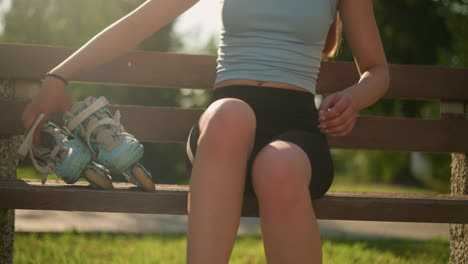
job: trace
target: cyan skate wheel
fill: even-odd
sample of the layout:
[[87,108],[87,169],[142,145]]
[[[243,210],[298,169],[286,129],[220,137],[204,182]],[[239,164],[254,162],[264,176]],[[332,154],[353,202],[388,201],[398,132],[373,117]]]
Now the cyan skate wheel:
[[109,178],[103,175],[102,175],[91,169],[86,169],[84,172],[84,176],[86,180],[87,180],[98,187],[104,189],[114,189],[112,182]]
[[153,191],[155,190],[155,186],[151,178],[148,177],[143,169],[139,166],[135,166],[132,170],[133,178],[134,176],[135,180],[139,182],[141,187],[146,191]]

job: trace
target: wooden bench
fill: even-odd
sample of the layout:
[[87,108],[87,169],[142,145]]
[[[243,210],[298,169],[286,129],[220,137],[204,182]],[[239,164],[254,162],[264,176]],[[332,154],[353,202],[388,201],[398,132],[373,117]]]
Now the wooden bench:
[[[442,120],[429,120],[410,118],[360,116],[352,133],[345,137],[329,137],[332,148],[453,153],[453,173],[454,183],[465,182],[465,187],[455,188],[456,193],[447,195],[340,192],[330,192],[323,197],[314,201],[317,217],[323,219],[455,223],[468,224],[467,170],[456,169],[467,165],[465,152],[468,152],[468,121],[464,120],[468,108],[468,69],[427,66],[390,65],[391,86],[385,97],[391,98],[427,100],[437,100],[441,102]],[[139,191],[125,183],[115,184],[116,190],[108,191],[92,189],[81,184],[66,187],[63,183],[50,181],[44,187],[36,180],[5,180],[0,182],[0,209],[23,209],[175,214],[186,214],[188,186],[166,185],[157,185],[155,192],[147,193]],[[136,86],[211,89],[215,75],[215,57],[206,55],[192,55],[169,53],[133,51],[81,75],[70,81],[87,83],[130,85]],[[0,44],[0,79],[17,94],[8,100],[0,101],[0,135],[4,141],[23,133],[21,117],[30,89],[36,89],[43,74],[76,50],[71,48]],[[185,142],[191,126],[204,109],[188,109],[168,107],[154,107],[115,105],[111,107],[121,110],[123,121],[128,131],[144,142]],[[353,62],[323,62],[318,81],[318,93],[327,94],[344,88],[357,82],[358,75]],[[244,202],[243,216],[258,216],[257,202],[247,198]],[[15,154],[3,152],[0,167],[5,165],[8,160],[15,159]],[[15,178],[9,173],[1,172],[4,178]]]

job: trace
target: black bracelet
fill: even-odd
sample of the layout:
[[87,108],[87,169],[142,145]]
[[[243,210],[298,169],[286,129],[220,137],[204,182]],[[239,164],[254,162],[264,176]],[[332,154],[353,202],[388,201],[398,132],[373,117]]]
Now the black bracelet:
[[57,74],[51,73],[47,73],[46,72],[45,77],[52,77],[60,80],[63,81],[66,86],[68,85],[68,81],[64,78],[61,76]]

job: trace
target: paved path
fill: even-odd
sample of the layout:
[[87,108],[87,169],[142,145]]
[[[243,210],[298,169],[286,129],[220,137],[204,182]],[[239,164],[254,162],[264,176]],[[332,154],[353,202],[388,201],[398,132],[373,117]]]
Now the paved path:
[[[16,221],[15,225],[16,231],[33,232],[60,232],[74,230],[85,232],[94,232],[98,231],[109,232],[162,233],[185,233],[187,225],[187,216],[181,216],[115,213],[76,212],[56,211],[16,210]],[[319,220],[319,225],[322,235],[327,236],[339,236],[344,235],[352,237],[379,238],[404,238],[422,240],[449,236],[448,224],[404,223],[357,221],[341,221]],[[260,232],[259,218],[242,218],[238,234],[241,235]]]

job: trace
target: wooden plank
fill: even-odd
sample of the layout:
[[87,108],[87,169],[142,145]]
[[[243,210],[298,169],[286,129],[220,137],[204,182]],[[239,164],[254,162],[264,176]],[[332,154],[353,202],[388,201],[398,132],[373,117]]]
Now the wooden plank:
[[381,193],[341,192],[330,192],[324,197],[315,201],[314,206],[317,211],[317,218],[322,219],[347,220],[397,221],[400,222],[414,222],[467,223],[468,219],[468,212],[466,211],[468,204],[468,196],[435,195],[425,194],[403,194]]
[[[0,208],[51,210],[112,212],[171,214],[186,214],[188,186],[166,185],[156,185],[156,191],[151,193],[139,191],[136,187],[123,183],[115,183],[116,190],[107,191],[94,189],[83,183],[71,186],[64,186],[61,182],[50,181],[42,187],[38,180],[19,181],[0,181]],[[324,197],[314,201],[314,205],[318,218],[325,219],[388,221],[419,222],[452,223],[468,223],[468,196],[437,195],[427,194],[400,194],[380,193],[330,192]],[[245,198],[242,216],[253,217],[258,217],[258,208],[256,200],[252,198]]]
[[[124,55],[111,60],[96,68],[83,73],[70,80],[75,82],[129,85],[139,86],[189,88],[212,88],[214,80],[216,63],[213,56],[205,55],[194,55],[158,52],[132,51]],[[58,47],[31,45],[0,44],[0,78],[26,79],[37,80],[41,79],[47,71],[51,69],[74,52],[77,48],[65,47]]]
[[119,109],[122,115],[121,121],[125,126],[126,130],[130,133],[134,134],[138,139],[144,142],[157,142],[161,141],[166,142],[182,142],[186,141],[189,133],[192,126],[201,115],[203,111],[202,109],[190,109],[163,107],[151,107],[129,106],[116,105],[113,110]]
[[[388,150],[399,151],[454,152],[461,152],[468,151],[468,140],[464,140],[468,134],[468,122],[457,120],[430,120],[405,118],[361,116],[352,132],[347,137],[327,137],[332,148],[336,148]],[[123,106],[118,106],[122,114],[122,123],[128,127],[128,131],[143,141],[171,141],[182,142],[186,140],[191,127],[203,111],[198,109],[159,108]]]
[[468,151],[468,140],[465,139],[468,132],[468,122],[463,120],[431,120],[411,118],[360,116],[354,128],[350,134],[344,137],[328,137],[330,145],[334,148],[365,149],[374,150],[405,151],[430,152],[464,152]]
[[[463,100],[468,100],[468,90],[465,88],[468,83],[468,68],[462,68],[422,65],[412,65],[390,64],[389,68],[391,80],[389,91],[385,94],[384,98],[421,99]],[[320,73],[317,82],[317,89],[318,93],[330,93],[338,91],[355,84],[359,78],[354,63],[346,62],[322,62]]]
[[[131,51],[100,66],[77,76],[71,81],[90,83],[98,83],[158,87],[169,87],[207,89],[212,88],[215,79],[216,57],[209,55],[195,55],[155,52]],[[417,65],[390,65],[391,85],[386,97],[391,98],[462,100],[468,100],[468,91],[465,87],[468,82],[468,69]],[[30,45],[7,44],[0,44],[0,78],[28,79],[37,80],[77,49],[73,48]],[[317,93],[329,93],[343,89],[357,82],[358,75],[353,62],[323,62],[317,82]]]
[[[360,116],[354,130],[346,137],[328,137],[329,142],[332,148],[362,149],[379,150],[404,151],[445,152],[468,152],[468,141],[466,137],[468,133],[468,122],[464,120],[430,120],[407,118]],[[114,105],[110,107],[113,111],[120,109],[122,116],[122,121],[128,132],[134,134],[141,142],[185,142],[191,127],[201,114],[204,109],[189,109],[165,107],[154,107]],[[0,103],[0,136],[18,135],[23,134],[21,119],[21,114],[24,102],[12,103]]]
[[123,184],[120,190],[104,191],[89,187],[86,182],[74,185],[64,185],[49,180],[46,185],[42,186],[39,181],[27,180],[29,181],[20,181],[0,182],[0,208],[17,207],[14,209],[30,209],[53,210],[78,211],[122,212],[147,213],[176,214],[186,214],[186,206],[187,196],[185,191],[174,189],[165,190],[160,185],[158,191],[151,193],[139,191],[138,188]]

